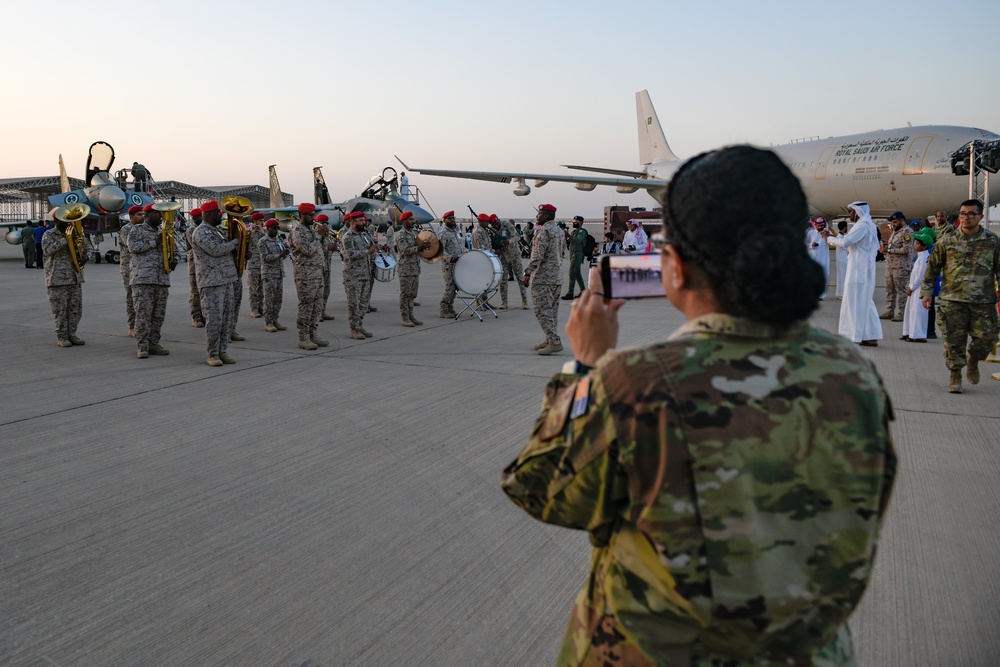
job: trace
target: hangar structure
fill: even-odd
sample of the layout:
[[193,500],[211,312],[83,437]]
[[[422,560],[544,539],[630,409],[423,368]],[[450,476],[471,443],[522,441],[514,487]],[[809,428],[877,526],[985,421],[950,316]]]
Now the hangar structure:
[[[47,197],[60,192],[60,180],[57,176],[27,177],[0,179],[0,222],[22,222],[26,220],[37,220],[46,217],[51,209]],[[197,186],[173,180],[152,182],[152,193],[157,200],[168,200],[172,197],[182,204],[182,211],[186,213],[206,201],[229,196],[242,196],[248,198],[256,208],[270,208],[270,195],[268,186],[258,185],[203,186]],[[87,185],[82,179],[69,178],[70,189],[83,189]],[[282,192],[283,205],[290,206],[294,203],[293,195]]]

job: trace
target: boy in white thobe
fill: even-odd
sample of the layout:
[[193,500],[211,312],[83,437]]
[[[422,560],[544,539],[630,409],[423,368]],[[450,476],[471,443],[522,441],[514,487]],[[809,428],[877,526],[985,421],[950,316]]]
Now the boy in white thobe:
[[[925,228],[913,234],[917,254],[909,279],[907,294],[909,296],[920,291],[927,265],[928,256],[935,240],[935,234],[931,228]],[[904,313],[902,340],[910,342],[927,342],[928,310],[916,299],[909,298],[907,302]]]

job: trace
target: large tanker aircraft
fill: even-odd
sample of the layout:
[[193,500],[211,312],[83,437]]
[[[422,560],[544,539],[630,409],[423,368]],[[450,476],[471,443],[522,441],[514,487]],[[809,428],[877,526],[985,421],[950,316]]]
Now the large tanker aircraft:
[[[955,209],[960,202],[968,198],[969,178],[953,174],[951,155],[974,140],[988,142],[1000,140],[996,133],[976,128],[940,125],[928,125],[877,131],[847,136],[810,140],[769,147],[779,155],[799,178],[808,198],[811,214],[834,218],[845,216],[847,204],[859,200],[869,202],[873,217],[886,217],[898,209],[912,218],[928,217],[938,210]],[[613,186],[620,193],[632,193],[642,188],[656,200],[682,162],[670,148],[647,91],[636,92],[637,122],[641,170],[633,171],[571,165],[562,165],[570,169],[609,175],[605,176],[466,171],[410,167],[400,161],[407,170],[427,175],[510,183],[515,181],[514,195],[523,196],[551,181],[574,183],[578,190],[590,191],[599,186]]]

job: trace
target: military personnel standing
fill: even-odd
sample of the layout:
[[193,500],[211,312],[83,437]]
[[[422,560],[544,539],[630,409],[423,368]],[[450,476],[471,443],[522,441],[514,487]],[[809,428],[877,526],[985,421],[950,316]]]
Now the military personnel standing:
[[569,280],[568,291],[561,299],[566,300],[574,300],[574,287],[578,284],[581,292],[586,288],[581,269],[584,257],[584,248],[587,237],[587,233],[582,226],[584,220],[582,216],[577,215],[573,219],[569,240],[570,259],[569,264]]
[[411,212],[407,211],[400,215],[400,220],[402,227],[395,237],[398,260],[397,270],[400,284],[400,313],[403,327],[410,327],[424,324],[415,317],[413,309],[419,286],[420,263],[418,252],[431,246],[431,242],[426,240],[418,244]]
[[997,308],[997,281],[1000,277],[1000,238],[980,224],[983,218],[983,204],[973,198],[962,203],[959,214],[960,226],[956,231],[939,239],[928,259],[926,272],[921,288],[921,299],[924,307],[929,309],[938,275],[942,276],[941,292],[935,300],[939,326],[944,344],[945,363],[950,372],[948,393],[962,393],[962,368],[967,366],[966,377],[972,385],[979,384],[980,376],[978,363],[988,357],[997,342],[1000,331]]
[[136,205],[128,208],[129,222],[121,226],[118,233],[119,239],[119,257],[120,271],[125,289],[128,331],[130,338],[135,336],[135,318],[134,303],[130,279],[131,267],[131,255],[128,245],[128,238],[130,231],[142,225],[144,221],[144,212],[142,207]]
[[192,245],[196,248],[198,258],[196,268],[201,310],[205,317],[208,365],[215,366],[235,363],[234,359],[227,354],[228,344],[231,338],[232,312],[234,305],[233,287],[236,279],[236,268],[232,256],[240,239],[229,239],[221,228],[222,212],[217,201],[211,200],[201,205],[204,223],[196,227],[192,236]]
[[328,301],[331,289],[331,267],[332,255],[337,249],[337,240],[330,234],[329,225],[329,217],[325,214],[316,215],[315,221],[323,252],[323,290],[320,320],[334,320],[336,317],[327,313]]
[[880,319],[891,319],[895,322],[903,322],[910,273],[914,263],[914,249],[911,231],[907,226],[904,214],[897,210],[891,215],[889,220],[892,227],[892,233],[887,243],[882,243],[880,249],[885,256],[886,270],[886,310],[880,314]]
[[375,262],[375,258],[378,253],[377,228],[373,222],[364,217],[365,224],[361,229],[361,234],[364,241],[375,245],[376,251],[367,257],[369,272],[369,278],[363,289],[362,297],[365,313],[372,312],[376,312],[377,308],[371,305],[371,296],[375,280],[376,267]]
[[442,258],[441,265],[444,281],[444,293],[440,303],[439,318],[453,318],[458,317],[453,307],[457,291],[454,279],[455,264],[465,251],[464,234],[458,229],[455,218],[454,211],[447,211],[443,217],[444,227],[439,237],[442,248]]
[[267,235],[260,240],[256,252],[259,256],[262,264],[263,312],[266,332],[274,332],[288,329],[285,325],[281,324],[278,320],[283,298],[283,279],[284,275],[283,262],[284,258],[288,256],[289,251],[283,242],[278,236],[279,224],[276,219],[270,219],[264,225]]
[[263,309],[262,276],[261,258],[258,253],[259,244],[264,235],[263,227],[264,215],[259,212],[254,212],[251,216],[251,224],[247,231],[249,235],[249,256],[247,264],[248,282],[248,294],[251,318],[260,318]]
[[503,268],[504,278],[500,288],[501,300],[500,309],[506,309],[508,305],[508,296],[507,275],[512,276],[520,290],[521,300],[521,309],[527,310],[527,289],[521,280],[523,273],[523,267],[519,242],[519,235],[512,220],[498,220],[495,224],[502,241],[501,247],[498,254]]
[[367,234],[367,220],[363,212],[355,212],[344,216],[344,221],[351,223],[351,228],[340,235],[340,245],[343,258],[343,281],[348,304],[348,313],[351,338],[360,340],[374,335],[363,328],[363,320],[367,310],[366,292],[370,296],[371,264],[372,258],[379,248]]
[[34,262],[36,253],[33,232],[34,228],[29,220],[25,226],[21,231],[21,244],[26,267],[30,269],[34,268]]
[[[71,223],[57,219],[56,226],[50,229],[42,236],[41,247],[45,257],[43,267],[48,299],[54,317],[57,337],[57,346],[62,347],[71,347],[75,345],[84,345],[85,341],[75,336],[82,314],[82,285],[84,281],[82,271],[77,271],[72,261],[66,231]],[[77,260],[82,268],[87,262],[91,252],[89,241],[85,238],[86,252]]]
[[[137,349],[137,358],[143,359],[151,355],[167,355],[170,351],[160,345],[161,331],[165,316],[170,280],[164,265],[163,246],[160,228],[162,214],[149,204],[143,210],[145,217],[144,224],[137,226],[129,232],[128,243],[131,254],[131,267],[130,278],[136,319],[135,334]],[[176,251],[170,261],[171,270],[177,265]]]
[[293,272],[298,300],[297,327],[299,340],[298,345],[300,349],[311,350],[328,345],[328,341],[317,337],[317,329],[322,313],[323,279],[322,273],[324,256],[319,236],[313,228],[316,207],[313,203],[304,202],[298,206],[299,222],[293,229],[289,246],[295,257]]
[[472,249],[493,252],[492,241],[489,227],[490,223],[490,216],[487,214],[479,214],[477,220],[477,224],[473,231],[471,243]]
[[192,320],[192,327],[201,328],[205,327],[205,319],[201,310],[200,299],[200,294],[197,282],[196,264],[197,260],[197,251],[192,242],[194,230],[202,223],[202,212],[201,208],[195,208],[190,213],[192,224],[188,226],[185,232],[189,289],[189,307]]
[[545,341],[534,346],[539,355],[548,355],[561,351],[563,347],[557,331],[559,291],[561,286],[560,261],[564,244],[564,235],[555,222],[556,207],[550,204],[544,204],[539,207],[536,219],[538,225],[533,240],[531,257],[524,273],[523,284],[530,287],[534,313],[546,337]]

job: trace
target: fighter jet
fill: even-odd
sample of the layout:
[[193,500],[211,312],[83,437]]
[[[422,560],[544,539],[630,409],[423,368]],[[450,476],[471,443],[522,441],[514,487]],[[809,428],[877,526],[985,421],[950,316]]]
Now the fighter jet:
[[[953,155],[972,141],[996,143],[1000,138],[996,133],[970,127],[932,125],[883,130],[848,136],[802,141],[771,147],[799,178],[808,198],[812,214],[833,218],[846,216],[846,205],[858,199],[869,203],[873,217],[885,217],[899,209],[912,218],[931,216],[938,210],[953,209],[969,196],[969,178],[955,175]],[[599,185],[615,187],[619,193],[631,193],[641,189],[657,200],[672,176],[683,163],[670,148],[647,91],[636,92],[637,121],[641,170],[634,171],[563,164],[566,168],[610,175],[600,176],[472,171],[410,167],[397,158],[407,171],[429,175],[517,184],[513,192],[518,196],[527,196],[533,187],[541,187],[550,181],[574,183],[577,190],[592,191]]]

